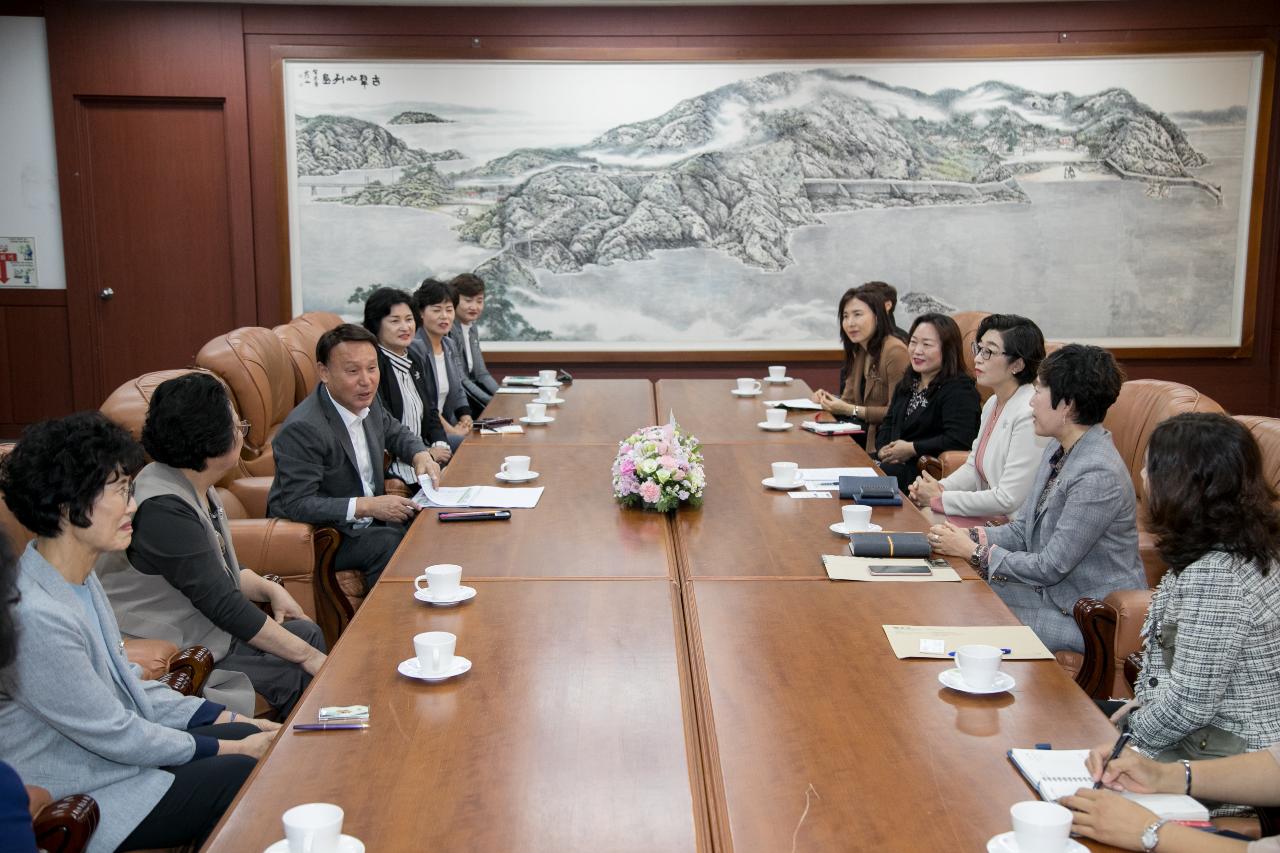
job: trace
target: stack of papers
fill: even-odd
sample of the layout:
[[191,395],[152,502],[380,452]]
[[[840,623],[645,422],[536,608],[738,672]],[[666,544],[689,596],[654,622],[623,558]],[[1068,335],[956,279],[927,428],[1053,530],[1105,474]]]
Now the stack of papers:
[[506,424],[506,425],[490,428],[482,427],[479,431],[480,434],[492,435],[495,434],[521,434],[525,431],[520,424]]
[[822,422],[806,420],[801,423],[801,428],[820,435],[833,435],[856,434],[864,431],[862,426],[856,423],[842,422]]
[[450,487],[434,488],[426,477],[419,481],[423,488],[412,500],[423,508],[491,508],[506,509],[535,507],[543,492],[543,487],[521,488],[504,488],[484,486]]
[[519,394],[534,395],[538,394],[540,389],[536,387],[522,386],[503,386],[498,389],[497,393],[504,394]]
[[823,563],[829,578],[835,580],[878,582],[961,582],[960,576],[951,568],[933,567],[931,575],[872,575],[868,568],[873,565],[919,565],[922,561],[918,559],[898,558],[864,558],[828,555],[822,555]]
[[869,477],[876,476],[876,472],[872,468],[858,467],[846,467],[842,468],[823,468],[799,469],[798,475],[805,485],[806,491],[822,491],[839,489],[839,477]]
[[969,644],[982,644],[1011,649],[1003,657],[1008,660],[1054,659],[1052,654],[1028,626],[983,626],[979,627],[882,625],[884,631],[897,658],[926,658],[945,659],[958,647]]
[[798,398],[786,400],[772,400],[764,401],[765,407],[781,407],[792,410],[804,410],[823,411],[822,406],[806,398]]

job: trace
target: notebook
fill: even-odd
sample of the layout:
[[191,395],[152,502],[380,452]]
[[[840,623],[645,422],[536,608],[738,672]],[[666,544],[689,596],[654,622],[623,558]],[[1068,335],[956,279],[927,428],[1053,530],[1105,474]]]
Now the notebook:
[[[1093,782],[1086,768],[1087,750],[1061,750],[1011,749],[1007,754],[1015,766],[1037,791],[1042,799],[1052,801],[1073,794],[1080,788],[1092,788]],[[1187,821],[1208,821],[1209,809],[1190,796],[1175,794],[1140,794],[1122,791],[1123,796],[1143,806],[1164,819]]]

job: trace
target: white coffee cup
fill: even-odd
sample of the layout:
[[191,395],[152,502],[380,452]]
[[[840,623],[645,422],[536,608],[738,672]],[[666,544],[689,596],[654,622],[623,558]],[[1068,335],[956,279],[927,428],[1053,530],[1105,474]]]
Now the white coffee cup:
[[538,383],[544,385],[554,385],[557,381],[557,371],[553,369],[547,370],[540,370],[538,374]]
[[1003,656],[1003,651],[997,647],[979,644],[963,645],[956,649],[955,660],[961,671],[961,678],[967,685],[976,689],[986,689],[991,687],[999,670]]
[[865,531],[869,528],[872,511],[870,506],[855,504],[849,504],[842,507],[842,519],[847,532],[856,532]]
[[282,820],[290,853],[334,853],[338,849],[344,817],[343,809],[336,805],[327,803],[310,803],[292,807],[284,812]]
[[428,675],[438,675],[446,673],[452,665],[456,643],[456,634],[440,631],[433,631],[416,634],[413,641],[421,673]]
[[554,387],[547,386],[539,389],[537,400],[541,402],[548,403],[556,399],[557,389]]
[[546,403],[541,403],[534,402],[526,404],[527,417],[531,420],[540,420],[544,418],[546,414]]
[[776,462],[771,464],[773,477],[776,484],[784,486],[794,484],[798,478],[798,464],[793,462]]
[[1037,800],[1020,802],[1013,805],[1010,811],[1018,853],[1061,853],[1066,850],[1072,822],[1071,810],[1055,803]]
[[737,391],[743,394],[760,392],[762,389],[762,384],[759,380],[745,377],[736,379]]
[[436,595],[448,595],[456,592],[459,587],[462,570],[461,566],[452,564],[439,564],[427,567],[425,573],[415,578],[415,588],[421,590],[421,582],[425,581],[430,592]]
[[787,411],[781,407],[771,407],[766,410],[766,420],[769,425],[774,426],[781,426],[787,422]]
[[786,378],[786,365],[772,365],[768,367],[769,379],[776,381],[780,381]]
[[516,455],[506,457],[500,467],[500,473],[515,477],[522,477],[528,474],[531,460],[529,456]]

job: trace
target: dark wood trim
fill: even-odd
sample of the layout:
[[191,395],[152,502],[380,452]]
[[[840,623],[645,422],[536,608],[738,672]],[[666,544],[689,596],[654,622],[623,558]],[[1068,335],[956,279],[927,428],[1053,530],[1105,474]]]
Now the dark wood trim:
[[67,291],[63,289],[56,289],[0,288],[0,307],[62,307],[67,305]]

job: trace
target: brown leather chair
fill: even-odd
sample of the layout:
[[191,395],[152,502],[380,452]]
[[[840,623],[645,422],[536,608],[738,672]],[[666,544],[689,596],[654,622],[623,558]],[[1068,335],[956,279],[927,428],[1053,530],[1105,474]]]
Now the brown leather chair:
[[235,409],[250,425],[241,462],[245,475],[270,477],[275,473],[270,441],[294,406],[294,368],[288,352],[273,331],[260,327],[242,327],[215,338],[203,346],[196,357],[196,365],[215,373],[229,387]]
[[300,402],[313,392],[319,380],[316,368],[316,346],[322,334],[345,322],[338,314],[317,311],[304,313],[287,323],[274,327],[273,331],[285,346],[293,366],[295,383],[294,392],[295,404]]
[[1139,546],[1149,586],[1154,588],[1166,569],[1155,548],[1154,538],[1147,532],[1145,495],[1141,479],[1150,434],[1160,422],[1174,415],[1189,412],[1223,412],[1223,408],[1210,398],[1190,386],[1159,380],[1140,379],[1125,382],[1118,398],[1106,415],[1103,424],[1112,434],[1113,440],[1130,473],[1138,503]]

